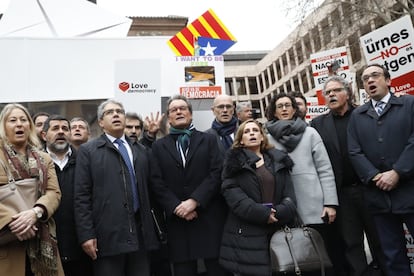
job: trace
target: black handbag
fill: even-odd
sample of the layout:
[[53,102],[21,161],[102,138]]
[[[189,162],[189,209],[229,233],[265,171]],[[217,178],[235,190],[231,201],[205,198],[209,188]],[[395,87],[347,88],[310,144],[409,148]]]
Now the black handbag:
[[306,272],[320,270],[322,275],[325,275],[325,267],[333,267],[328,255],[322,238],[317,230],[306,226],[300,221],[300,227],[290,227],[286,226],[282,229],[275,232],[272,236],[270,242],[270,252],[272,271],[280,273],[294,273],[300,276],[302,272]]

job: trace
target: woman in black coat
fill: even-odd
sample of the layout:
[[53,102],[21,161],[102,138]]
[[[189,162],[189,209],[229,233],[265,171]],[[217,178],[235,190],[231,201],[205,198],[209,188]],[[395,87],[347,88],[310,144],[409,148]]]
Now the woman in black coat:
[[226,156],[222,177],[222,193],[225,198],[230,210],[225,226],[220,253],[220,261],[221,265],[236,275],[271,275],[269,248],[270,237],[279,228],[294,219],[296,210],[294,193],[289,171],[294,164],[286,154],[273,148],[268,142],[260,125],[255,120],[249,120],[241,124],[235,136],[233,146]]

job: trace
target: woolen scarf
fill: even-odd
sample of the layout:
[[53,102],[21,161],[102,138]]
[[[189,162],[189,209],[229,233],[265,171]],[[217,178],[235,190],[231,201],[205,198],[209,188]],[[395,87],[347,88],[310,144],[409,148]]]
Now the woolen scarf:
[[[48,222],[39,222],[37,224],[38,230],[35,237],[28,242],[27,254],[30,260],[31,268],[35,276],[53,276],[58,275],[57,264],[57,241],[50,236]],[[3,150],[8,160],[9,166],[15,180],[30,178],[37,178],[39,181],[39,192],[38,197],[45,194],[47,186],[48,177],[45,162],[39,153],[39,151],[36,147],[29,145],[26,151],[26,156],[16,153],[11,144],[5,142]]]
[[266,128],[273,138],[285,147],[288,152],[292,152],[296,147],[300,141],[307,126],[307,125],[301,118],[297,118],[293,120],[278,120],[269,122],[266,124]]
[[184,154],[186,155],[188,147],[190,142],[190,138],[195,128],[193,124],[191,123],[187,128],[183,129],[179,129],[172,127],[170,127],[170,129],[169,133],[175,138],[176,138]]
[[234,117],[231,118],[233,119],[229,122],[224,124],[219,122],[215,119],[212,124],[212,128],[217,131],[217,132],[222,139],[221,140],[225,149],[229,149],[232,145],[233,144],[233,140],[231,136],[235,131],[237,127],[238,120]]

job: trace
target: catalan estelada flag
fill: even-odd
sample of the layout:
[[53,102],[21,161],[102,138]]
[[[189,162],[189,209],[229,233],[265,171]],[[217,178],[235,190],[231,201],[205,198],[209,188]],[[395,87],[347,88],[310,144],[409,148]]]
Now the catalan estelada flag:
[[[211,41],[224,40],[229,41],[226,43],[218,43],[215,50],[213,51],[214,55],[220,55],[237,42],[235,38],[211,9],[210,9],[203,14],[189,25],[178,33],[167,42],[171,49],[172,49],[176,56],[192,56],[195,54],[194,45],[198,47],[202,47],[202,45],[198,45],[199,38],[206,38],[215,39]],[[196,51],[196,54],[201,53],[212,52],[211,48],[207,51]],[[214,46],[209,44],[210,47]]]

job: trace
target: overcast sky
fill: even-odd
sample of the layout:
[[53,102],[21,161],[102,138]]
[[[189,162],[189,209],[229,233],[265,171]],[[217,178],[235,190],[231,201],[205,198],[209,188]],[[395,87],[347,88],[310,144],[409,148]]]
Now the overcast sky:
[[[281,1],[269,0],[261,0],[254,2],[250,1],[232,0],[207,0],[203,1],[195,0],[152,0],[148,1],[128,0],[98,0],[97,5],[118,15],[131,16],[160,16],[177,15],[189,18],[190,23],[210,8],[214,11],[228,29],[236,38],[238,42],[227,51],[242,51],[271,50],[277,46],[290,32],[293,28],[291,21],[286,18],[285,13],[280,6]],[[0,13],[6,12],[7,5],[11,0],[0,0]]]

